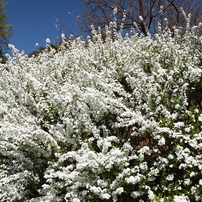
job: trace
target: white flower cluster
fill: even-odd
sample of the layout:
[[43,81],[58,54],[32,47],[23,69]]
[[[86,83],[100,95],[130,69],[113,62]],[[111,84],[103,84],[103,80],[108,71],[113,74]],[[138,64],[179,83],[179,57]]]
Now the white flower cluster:
[[[29,57],[25,54],[18,51],[14,46],[9,46],[13,51],[13,56],[8,56],[8,62],[0,67],[0,197],[0,201],[17,201],[38,202],[47,201],[51,202],[68,201],[135,201],[202,201],[201,191],[202,167],[202,133],[201,122],[202,118],[200,90],[202,85],[201,51],[202,43],[201,39],[190,29],[180,34],[180,30],[176,30],[174,35],[168,30],[155,36],[143,37],[137,34],[125,38],[117,33],[117,38],[112,40],[110,36],[110,27],[107,27],[107,39],[103,43],[100,33],[93,29],[94,38],[85,42],[80,39],[69,42],[63,41],[56,51],[49,45],[50,41],[46,39],[47,47],[35,57]],[[114,23],[111,31],[114,35]]]

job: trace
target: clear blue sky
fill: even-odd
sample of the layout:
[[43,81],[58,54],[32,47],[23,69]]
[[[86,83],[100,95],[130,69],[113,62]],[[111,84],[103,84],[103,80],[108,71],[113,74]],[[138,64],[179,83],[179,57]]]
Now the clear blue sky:
[[74,29],[71,22],[77,22],[76,18],[67,13],[70,12],[76,15],[79,14],[81,3],[79,0],[5,0],[7,3],[5,10],[8,17],[9,22],[13,27],[13,34],[11,38],[10,43],[15,45],[16,48],[21,51],[24,50],[26,54],[36,50],[35,44],[37,43],[41,46],[45,47],[45,41],[48,37],[51,41],[51,43],[58,41],[57,37],[61,33],[55,28],[54,22],[56,22],[55,17],[56,17],[64,24],[70,29]]

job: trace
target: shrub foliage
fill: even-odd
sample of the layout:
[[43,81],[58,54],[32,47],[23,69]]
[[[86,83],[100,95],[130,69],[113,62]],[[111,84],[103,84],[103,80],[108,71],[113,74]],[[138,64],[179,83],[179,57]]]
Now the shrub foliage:
[[202,93],[202,38],[196,35],[198,27],[176,28],[173,33],[169,29],[161,30],[154,36],[144,37],[137,33],[123,36],[120,32],[114,32],[117,23],[113,22],[106,29],[106,38],[104,42],[99,31],[92,30],[92,37],[86,42],[80,39],[69,42],[63,41],[57,51],[48,44],[46,49],[40,52],[37,56],[29,57],[12,46],[13,55],[8,57],[8,62],[0,68],[0,184],[0,201],[58,202],[69,201],[75,202],[92,201],[120,202],[139,201],[202,201],[202,183],[202,107],[201,103]]

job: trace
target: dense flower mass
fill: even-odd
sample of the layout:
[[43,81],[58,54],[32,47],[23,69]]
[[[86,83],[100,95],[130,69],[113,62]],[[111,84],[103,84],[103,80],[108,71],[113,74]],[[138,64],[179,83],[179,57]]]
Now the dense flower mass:
[[145,37],[135,33],[124,36],[120,33],[114,31],[115,23],[111,23],[106,29],[106,38],[104,42],[99,31],[93,30],[92,36],[86,41],[79,39],[68,42],[64,40],[57,50],[51,47],[48,38],[46,49],[36,56],[29,57],[12,46],[13,55],[8,57],[8,62],[0,67],[0,201],[55,202],[70,201],[74,202],[103,201],[109,202],[124,201],[176,201],[202,201],[202,97],[202,38],[197,35],[197,27],[183,29],[177,28],[173,31],[168,30],[162,30],[154,36]]

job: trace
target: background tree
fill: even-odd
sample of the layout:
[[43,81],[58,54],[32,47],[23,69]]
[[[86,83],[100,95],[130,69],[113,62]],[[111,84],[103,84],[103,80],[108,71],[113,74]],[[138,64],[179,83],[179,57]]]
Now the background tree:
[[[168,20],[168,27],[171,28],[175,25],[185,27],[186,21],[181,11],[182,7],[186,14],[190,13],[191,15],[190,25],[192,26],[198,24],[202,19],[202,0],[106,0],[80,0],[83,4],[81,11],[81,17],[79,18],[79,22],[76,26],[81,32],[89,34],[91,31],[90,25],[94,25],[96,29],[99,27],[102,29],[113,20],[113,11],[116,7],[117,11],[116,16],[118,29],[120,29],[122,23],[123,15],[125,11],[125,22],[122,29],[127,29],[133,27],[135,23],[140,32],[147,36],[150,33],[155,33],[157,30],[157,26],[159,21],[164,28],[164,19],[167,18]],[[71,33],[61,22],[58,23],[66,32]]]
[[3,0],[0,0],[0,58],[2,58],[2,62],[5,62],[4,54],[8,47],[8,43],[10,38],[12,34],[11,29],[12,31],[12,26],[8,24],[8,16],[7,16],[5,11],[4,8],[6,4]]

